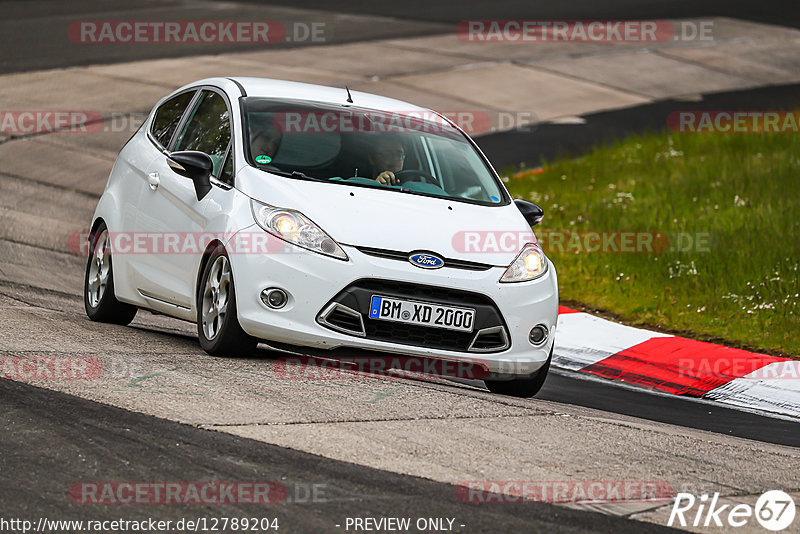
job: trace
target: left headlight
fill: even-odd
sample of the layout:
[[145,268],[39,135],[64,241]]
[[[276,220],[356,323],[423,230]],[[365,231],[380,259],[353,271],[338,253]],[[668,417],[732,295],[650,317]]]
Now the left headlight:
[[328,256],[343,260],[348,260],[348,256],[338,243],[308,218],[298,211],[294,210],[273,207],[251,199],[251,207],[255,221],[263,229],[281,239],[306,249]]
[[529,243],[525,245],[520,253],[506,270],[499,281],[502,283],[527,281],[535,279],[543,275],[548,270],[548,263],[546,257],[541,248],[537,244]]

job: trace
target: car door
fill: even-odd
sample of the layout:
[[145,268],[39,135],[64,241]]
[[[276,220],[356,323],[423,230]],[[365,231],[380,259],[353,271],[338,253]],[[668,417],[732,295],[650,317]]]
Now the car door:
[[[140,277],[144,255],[136,253],[133,240],[139,231],[141,199],[144,194],[152,186],[148,172],[155,160],[161,157],[175,135],[182,118],[197,93],[195,88],[171,96],[158,105],[154,111],[153,118],[141,136],[137,133],[123,149],[115,166],[124,170],[125,176],[123,196],[126,200],[122,216],[123,226],[113,230],[120,232],[119,243],[125,253],[118,253],[115,259],[115,272],[126,273],[122,277],[135,283]],[[135,300],[139,300],[139,295],[130,295]]]
[[[148,299],[153,307],[188,318],[194,297],[194,276],[203,251],[200,245],[202,232],[207,228],[206,210],[214,195],[208,195],[198,202],[193,181],[174,172],[168,164],[166,154],[152,162],[148,171],[149,187],[144,191],[139,203],[138,231],[146,236],[145,243],[149,250],[143,255],[137,281],[139,292]],[[194,99],[178,128],[170,144],[170,151],[196,150],[208,154],[214,163],[213,178],[221,177],[226,156],[231,145],[231,123],[230,108],[223,92],[205,87]]]

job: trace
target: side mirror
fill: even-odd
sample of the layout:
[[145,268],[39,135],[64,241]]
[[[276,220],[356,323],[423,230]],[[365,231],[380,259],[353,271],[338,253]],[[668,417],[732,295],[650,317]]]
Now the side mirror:
[[213,170],[213,162],[210,156],[204,152],[196,151],[178,151],[170,154],[167,158],[167,162],[170,168],[179,175],[189,178],[194,182],[197,200],[202,200],[210,191],[212,187],[210,181],[210,177]]
[[515,199],[514,202],[530,226],[534,226],[540,223],[544,216],[543,209],[537,205],[527,201],[519,199]]

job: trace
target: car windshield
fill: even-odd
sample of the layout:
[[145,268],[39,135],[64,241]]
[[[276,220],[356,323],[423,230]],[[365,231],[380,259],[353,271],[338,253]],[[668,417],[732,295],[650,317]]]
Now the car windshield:
[[348,106],[341,106],[253,97],[243,99],[246,121],[245,145],[251,165],[266,171],[306,179],[324,180],[333,183],[373,187],[402,192],[436,196],[489,205],[506,204],[508,200],[499,180],[464,134],[433,112],[383,112]]

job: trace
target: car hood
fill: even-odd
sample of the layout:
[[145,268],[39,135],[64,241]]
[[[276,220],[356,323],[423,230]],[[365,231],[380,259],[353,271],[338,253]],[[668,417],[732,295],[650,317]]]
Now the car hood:
[[313,182],[274,175],[250,167],[237,175],[237,188],[249,197],[273,206],[298,210],[308,217],[340,244],[404,252],[419,251],[433,252],[443,257],[506,267],[512,262],[526,242],[536,242],[536,238],[522,215],[513,203],[505,206],[487,206],[385,190],[334,183]]

